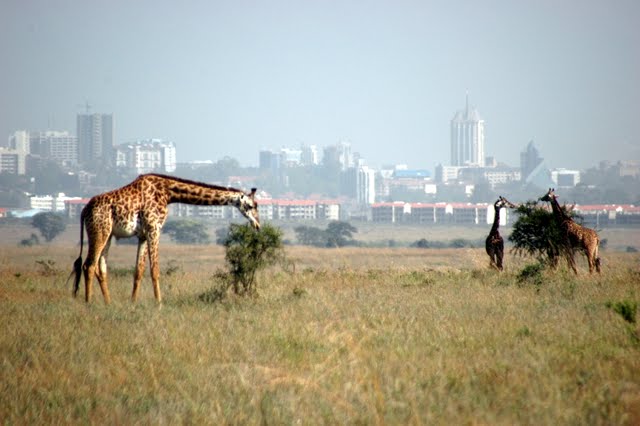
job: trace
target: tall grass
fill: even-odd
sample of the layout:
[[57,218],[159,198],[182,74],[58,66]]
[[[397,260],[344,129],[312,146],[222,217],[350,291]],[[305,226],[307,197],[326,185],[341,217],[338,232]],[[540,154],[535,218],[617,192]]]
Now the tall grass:
[[[111,274],[112,305],[105,306],[98,291],[92,305],[71,298],[71,289],[64,284],[72,260],[78,255],[74,248],[0,248],[0,396],[0,418],[5,423],[257,423],[520,424],[638,424],[640,418],[640,329],[610,307],[619,302],[629,304],[640,301],[640,254],[607,253],[602,275],[587,276],[584,264],[578,278],[561,266],[557,272],[540,271],[540,282],[534,285],[517,279],[527,260],[508,258],[506,273],[490,271],[483,249],[435,250],[405,249],[340,249],[286,248],[296,270],[274,268],[261,274],[258,298],[229,297],[211,304],[198,297],[214,285],[212,276],[223,261],[220,247],[179,247],[167,244],[160,247],[163,270],[173,261],[172,273],[160,277],[165,303],[156,308],[148,276],[143,283],[140,303],[129,303],[133,277],[125,273]],[[113,248],[109,267],[122,272],[131,267],[133,248]]]

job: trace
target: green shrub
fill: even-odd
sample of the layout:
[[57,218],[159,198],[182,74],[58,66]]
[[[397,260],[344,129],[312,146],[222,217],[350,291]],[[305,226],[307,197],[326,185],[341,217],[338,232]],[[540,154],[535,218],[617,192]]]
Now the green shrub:
[[620,302],[607,302],[605,305],[606,307],[611,309],[615,312],[622,316],[624,320],[630,323],[635,323],[638,305],[635,301],[624,300]]
[[542,285],[544,281],[543,278],[544,265],[541,263],[533,263],[525,266],[518,275],[517,278],[518,283],[523,284],[532,284],[537,286]]
[[255,277],[259,270],[284,260],[284,251],[282,243],[282,230],[265,223],[258,232],[247,224],[241,225],[231,223],[228,235],[224,242],[226,252],[225,257],[228,274],[226,280],[227,286],[231,286],[236,294],[254,294],[256,290]]

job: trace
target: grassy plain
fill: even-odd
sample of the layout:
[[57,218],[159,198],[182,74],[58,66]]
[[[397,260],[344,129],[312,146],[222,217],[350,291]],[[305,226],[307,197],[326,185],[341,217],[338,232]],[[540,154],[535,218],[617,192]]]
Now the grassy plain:
[[[582,258],[578,278],[563,268],[542,274],[540,281],[518,282],[518,275],[530,260],[506,256],[507,270],[501,274],[488,269],[488,258],[481,249],[346,248],[333,250],[287,246],[287,254],[295,268],[273,267],[259,277],[257,298],[229,298],[209,304],[198,297],[215,286],[213,274],[223,263],[224,250],[215,246],[177,246],[164,241],[161,247],[163,308],[155,305],[149,279],[146,275],[138,305],[129,303],[135,247],[113,245],[110,258],[112,305],[105,306],[97,287],[92,305],[71,298],[71,287],[64,283],[78,250],[76,228],[48,245],[25,248],[10,243],[12,237],[3,238],[0,249],[0,417],[5,424],[55,423],[338,424],[640,424],[640,331],[637,313],[630,323],[611,307],[622,301],[627,307],[640,302],[640,254],[609,250],[603,253],[603,274],[589,277]],[[625,247],[629,232],[610,237],[609,247]],[[430,238],[428,230],[416,238]]]

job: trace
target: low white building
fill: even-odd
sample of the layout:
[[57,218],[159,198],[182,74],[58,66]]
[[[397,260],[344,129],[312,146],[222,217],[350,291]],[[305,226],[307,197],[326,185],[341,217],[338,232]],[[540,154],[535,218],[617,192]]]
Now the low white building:
[[172,172],[176,170],[176,149],[173,142],[164,141],[160,139],[150,139],[133,143],[119,145],[116,150],[116,166],[131,170],[137,174],[153,172]]
[[79,197],[68,197],[63,193],[59,193],[54,195],[34,196],[30,196],[30,208],[49,212],[62,212],[66,210],[65,203],[69,201],[80,200],[82,199]]

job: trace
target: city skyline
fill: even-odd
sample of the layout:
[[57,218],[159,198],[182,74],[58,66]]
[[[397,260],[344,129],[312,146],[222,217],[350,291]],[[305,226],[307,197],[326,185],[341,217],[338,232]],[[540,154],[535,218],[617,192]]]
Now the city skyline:
[[634,119],[640,114],[638,76],[640,69],[640,55],[638,51],[640,4],[625,0],[611,5],[594,2],[539,2],[528,4],[462,2],[458,4],[414,2],[333,2],[318,4],[278,1],[266,5],[216,1],[177,8],[172,2],[88,4],[66,1],[53,3],[37,0],[28,3],[11,0],[0,5],[0,51],[7,59],[0,76],[0,137],[7,138],[14,130],[73,130],[75,116],[91,103],[93,113],[114,113],[116,143],[156,138],[174,141],[180,150],[178,161],[230,156],[247,165],[256,165],[261,147],[312,145],[323,146],[349,141],[375,167],[394,162],[429,168],[450,162],[450,120],[467,93],[486,121],[486,155],[516,166],[522,148],[532,139],[551,167],[587,168],[601,160],[640,160],[640,145]]

